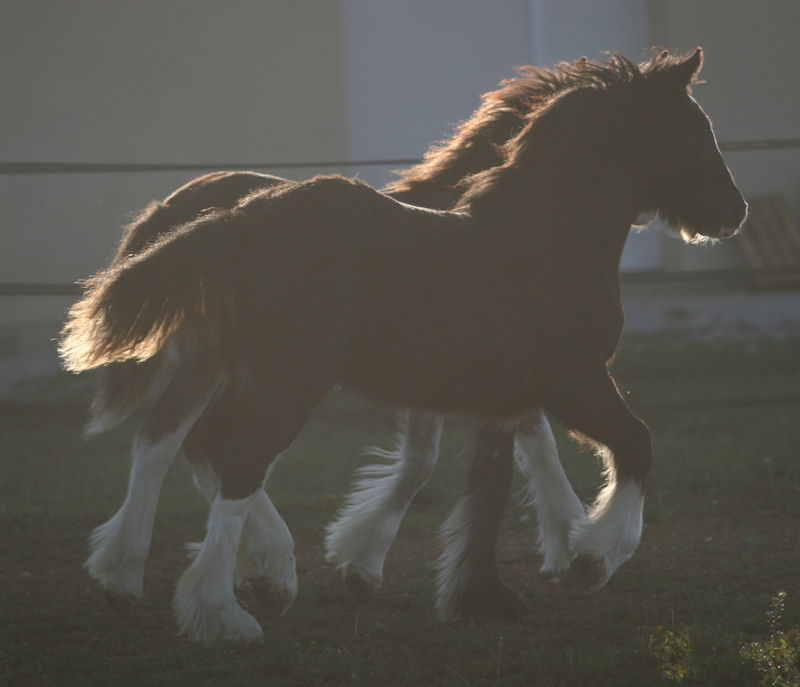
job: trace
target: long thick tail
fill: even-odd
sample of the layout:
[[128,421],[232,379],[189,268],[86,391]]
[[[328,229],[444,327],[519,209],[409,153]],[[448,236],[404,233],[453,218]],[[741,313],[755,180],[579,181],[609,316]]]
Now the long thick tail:
[[[111,265],[118,265],[144,250],[160,238],[212,208],[231,209],[252,191],[294,183],[281,178],[259,173],[236,171],[224,171],[207,174],[196,178],[176,190],[162,201],[154,200],[135,215],[124,229],[122,239]],[[103,366],[98,382],[98,389],[91,408],[92,417],[86,433],[93,434],[108,430],[124,421],[146,403],[164,379],[164,371],[170,368],[163,353],[142,362],[131,360]]]
[[112,363],[128,360],[146,361],[157,353],[176,332],[185,332],[197,338],[202,347],[218,346],[230,316],[231,273],[241,234],[235,227],[236,211],[221,210],[210,213],[163,236],[139,253],[114,263],[84,282],[84,295],[70,310],[60,339],[59,352],[66,369],[77,372]]

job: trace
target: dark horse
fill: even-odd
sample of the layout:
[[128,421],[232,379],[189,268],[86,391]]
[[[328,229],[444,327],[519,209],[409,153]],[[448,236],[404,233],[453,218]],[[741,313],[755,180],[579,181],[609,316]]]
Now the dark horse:
[[504,145],[502,165],[470,177],[455,212],[432,211],[404,204],[357,182],[329,176],[252,194],[233,209],[212,212],[181,227],[87,281],[85,297],[72,308],[60,345],[66,367],[76,371],[125,360],[146,360],[168,347],[178,366],[155,407],[143,453],[176,449],[212,398],[224,397],[226,435],[214,437],[210,458],[220,479],[202,547],[177,587],[175,609],[182,628],[197,638],[253,640],[261,635],[259,623],[237,605],[233,587],[236,549],[246,518],[266,498],[260,487],[272,461],[287,447],[319,401],[336,382],[389,404],[482,416],[492,428],[517,423],[533,408],[544,407],[604,455],[609,479],[586,522],[576,522],[571,544],[581,560],[596,567],[601,581],[633,553],[640,539],[644,483],[651,463],[650,431],[626,406],[607,368],[621,337],[623,320],[618,279],[619,260],[632,221],[643,212],[656,212],[676,226],[687,240],[733,236],[746,218],[746,205],[722,160],[708,120],[688,91],[703,61],[700,49],[684,59],[660,55],[642,67],[617,54],[608,63],[575,65],[582,79],[533,113],[519,134]]
[[[494,462],[505,469],[481,470],[481,479],[470,487],[469,504],[483,504],[477,513],[460,502],[448,520],[439,575],[438,613],[444,619],[467,615],[493,616],[514,620],[526,611],[523,601],[499,582],[494,557],[495,532],[488,523],[498,521],[507,499],[509,470],[514,457],[529,481],[528,491],[537,509],[543,572],[566,570],[572,558],[569,543],[570,526],[586,515],[558,460],[554,439],[545,415],[539,410],[518,428],[516,445],[498,455]],[[349,588],[369,592],[381,583],[384,560],[408,505],[429,476],[437,460],[443,416],[410,409],[404,413],[401,436],[394,452],[371,450],[383,462],[363,468],[346,505],[328,528],[326,543],[328,559],[342,569]],[[504,81],[499,89],[483,95],[481,107],[447,141],[430,148],[421,164],[401,173],[401,178],[387,192],[395,198],[416,205],[444,209],[454,206],[460,193],[455,186],[467,175],[502,163],[499,147],[521,129],[530,113],[558,92],[581,81],[570,62],[549,69],[522,67],[520,77]],[[100,581],[115,606],[141,594],[143,568],[150,542],[150,530],[163,471],[150,459],[145,442],[137,441],[132,455],[133,465],[128,496],[112,522],[98,528],[92,537],[92,554],[86,564],[92,577]],[[118,264],[149,246],[153,241],[212,207],[230,208],[249,193],[295,182],[268,175],[249,172],[217,172],[194,179],[161,201],[154,201],[128,224],[113,264]],[[290,606],[297,591],[291,535],[273,507],[265,500],[262,508],[252,510],[243,528],[237,559],[237,578],[252,585],[262,606],[282,612]],[[142,362],[126,361],[104,366],[89,433],[111,428],[142,404],[163,368],[169,368],[165,352]],[[224,404],[217,399],[202,413],[183,442],[182,450],[194,468],[196,482],[211,503],[218,488],[218,477],[208,461],[208,444],[224,429],[215,426],[226,418]],[[474,567],[486,568],[480,583],[464,589],[457,565],[467,556]],[[164,452],[166,463],[173,454]]]

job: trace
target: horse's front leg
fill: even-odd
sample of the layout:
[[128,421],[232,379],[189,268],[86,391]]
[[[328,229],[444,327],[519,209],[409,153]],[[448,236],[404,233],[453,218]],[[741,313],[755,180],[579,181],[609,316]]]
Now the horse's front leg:
[[572,524],[585,517],[585,509],[572,488],[559,459],[556,443],[549,423],[543,411],[539,410],[521,423],[517,433],[515,449],[516,464],[528,480],[528,500],[534,503],[538,520],[538,545],[543,561],[540,571],[544,573],[558,573],[568,569],[573,557],[569,540]]
[[607,370],[583,382],[580,393],[555,400],[550,409],[581,439],[595,445],[605,464],[606,481],[586,517],[579,517],[573,523],[570,534],[570,546],[575,555],[570,567],[571,578],[578,587],[587,591],[593,591],[603,586],[620,566],[633,555],[641,540],[645,481],[651,467],[652,455],[650,433],[645,424],[630,411]]
[[395,451],[371,450],[371,454],[388,462],[359,468],[358,477],[344,507],[339,513],[335,521],[328,525],[326,540],[327,560],[341,569],[347,587],[356,593],[368,594],[381,585],[384,561],[402,520],[415,494],[427,481],[435,467],[443,424],[443,417],[413,410],[405,420]]
[[[235,580],[238,585],[249,584],[252,588],[261,611],[271,616],[281,616],[293,605],[298,589],[293,539],[286,524],[270,500],[265,489],[257,491],[241,533],[236,562]],[[210,463],[197,453],[187,451],[187,456],[191,462],[195,484],[211,505],[219,492],[219,476]],[[201,550],[203,544],[190,544],[189,549],[195,553]]]
[[[252,642],[262,639],[262,629],[257,620],[239,605],[235,592],[236,567],[242,534],[250,517],[261,524],[265,515],[272,525],[278,521],[284,526],[265,533],[266,537],[286,538],[288,530],[268,501],[262,485],[275,459],[288,447],[304,424],[309,412],[330,387],[326,385],[312,397],[307,393],[312,386],[303,379],[280,380],[276,371],[268,388],[254,376],[250,389],[268,389],[264,393],[232,398],[225,414],[231,421],[219,426],[225,433],[225,440],[216,442],[219,489],[211,505],[206,536],[196,557],[180,579],[174,598],[173,607],[181,632],[196,640],[208,643],[220,641]],[[275,550],[274,542],[257,538],[254,546],[267,554]],[[300,365],[296,368],[288,366],[279,370],[291,373],[305,368]]]
[[176,592],[173,606],[179,622],[180,631],[199,641],[209,643],[221,640],[250,642],[260,640],[263,633],[258,622],[238,605],[234,592],[234,576],[237,550],[243,526],[257,499],[257,493],[253,492],[250,496],[242,498],[226,498],[219,492],[211,504],[205,538],[191,565],[181,577]]
[[465,618],[492,618],[508,621],[517,621],[526,615],[527,609],[519,594],[505,586],[499,578],[496,560],[496,541],[500,522],[510,493],[514,456],[514,430],[487,425],[480,429],[474,442],[472,463],[470,469],[467,494],[461,498],[445,522],[440,532],[442,552],[437,562],[437,615],[440,620],[447,621]]

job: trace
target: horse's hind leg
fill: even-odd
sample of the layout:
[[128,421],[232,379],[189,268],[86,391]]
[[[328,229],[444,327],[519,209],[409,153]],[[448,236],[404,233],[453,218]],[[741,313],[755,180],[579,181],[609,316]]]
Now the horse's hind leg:
[[293,538],[286,524],[264,490],[260,489],[256,493],[249,515],[244,525],[237,556],[236,578],[239,583],[247,582],[251,585],[260,609],[273,617],[282,616],[292,605],[297,595],[298,588]]
[[[310,411],[331,385],[326,385],[316,394],[309,394],[310,384],[282,382],[274,377],[270,397],[257,402],[250,399],[240,401],[238,420],[227,429],[228,438],[223,458],[219,464],[220,488],[211,506],[205,540],[190,566],[181,577],[175,594],[173,606],[181,631],[194,639],[208,643],[222,640],[250,642],[261,639],[262,633],[259,623],[237,603],[235,592],[236,557],[245,523],[251,513],[264,508],[266,496],[261,488],[270,463],[287,448],[302,427]],[[268,517],[278,518],[277,513],[271,512]]]
[[207,359],[196,358],[181,364],[135,439],[132,448],[132,462],[126,499],[119,510],[109,521],[95,529],[90,538],[91,554],[85,564],[91,576],[101,584],[106,591],[110,602],[116,604],[141,595],[144,564],[149,550],[151,534],[160,490],[166,472],[189,430],[206,406],[219,382],[219,368]]
[[335,521],[328,525],[326,538],[327,560],[341,569],[348,588],[355,593],[368,594],[381,585],[385,557],[397,533],[400,524],[414,496],[430,477],[437,460],[443,421],[441,416],[419,412],[409,412],[399,437],[397,448],[393,451],[370,450],[373,455],[389,462],[364,467],[358,470],[358,478],[344,508],[339,513]]
[[211,505],[205,538],[191,565],[181,577],[174,600],[174,609],[178,619],[181,633],[186,632],[194,639],[205,642],[224,640],[249,642],[259,640],[262,636],[261,627],[255,619],[238,605],[233,591],[236,554],[242,529],[256,498],[255,492],[248,497],[236,499],[225,498],[218,492]]
[[568,569],[573,556],[569,542],[571,525],[585,516],[585,509],[572,488],[560,462],[556,445],[550,425],[544,413],[539,409],[537,413],[524,421],[518,429],[515,456],[517,465],[529,482],[529,498],[534,503],[538,518],[538,545],[544,561],[539,571],[545,573],[557,573]]
[[521,619],[527,612],[524,602],[519,595],[500,581],[496,563],[496,542],[499,525],[509,496],[513,469],[514,449],[514,431],[488,425],[479,430],[474,446],[474,456],[470,470],[467,495],[461,499],[446,520],[440,532],[443,549],[438,562],[436,614],[440,620],[448,621],[465,618],[495,618],[512,622]]
[[[293,603],[297,593],[297,582],[293,540],[290,531],[263,489],[259,489],[243,527],[237,554],[235,578],[237,585],[247,584],[251,585],[261,610],[272,616],[281,616]],[[183,450],[192,467],[195,485],[212,505],[220,489],[220,477],[213,465],[208,450],[222,452],[222,448],[215,445],[215,437],[224,436],[227,423],[231,421],[225,414],[225,397],[208,410],[194,427],[184,443]],[[196,554],[202,548],[202,544],[192,544],[188,547]],[[276,460],[269,467],[275,466]]]
[[[237,585],[249,584],[252,588],[260,610],[273,617],[280,617],[289,610],[297,597],[297,575],[294,552],[294,541],[288,527],[263,488],[255,492],[243,525],[236,557],[234,580]],[[191,462],[195,486],[208,500],[212,506],[219,493],[219,476],[211,463],[199,457],[197,453],[187,449],[187,457]],[[190,544],[188,547],[195,558],[203,548],[203,544]]]

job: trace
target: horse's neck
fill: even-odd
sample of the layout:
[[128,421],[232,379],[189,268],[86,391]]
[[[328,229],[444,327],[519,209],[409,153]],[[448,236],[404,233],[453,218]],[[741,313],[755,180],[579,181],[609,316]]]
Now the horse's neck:
[[485,137],[476,136],[467,144],[445,147],[435,153],[434,159],[428,159],[404,172],[401,179],[385,188],[387,192],[403,202],[425,205],[429,198],[437,199],[447,197],[448,203],[434,205],[439,208],[451,207],[458,201],[459,193],[454,189],[465,177],[501,164],[501,159],[496,149]]
[[523,252],[544,250],[544,259],[553,260],[564,266],[582,262],[593,269],[605,273],[618,270],[623,248],[629,232],[631,209],[633,205],[634,183],[610,164],[605,170],[592,165],[583,170],[574,168],[561,179],[542,170],[531,173],[523,168],[507,171],[507,178],[470,208],[474,215],[507,232],[511,242]]

